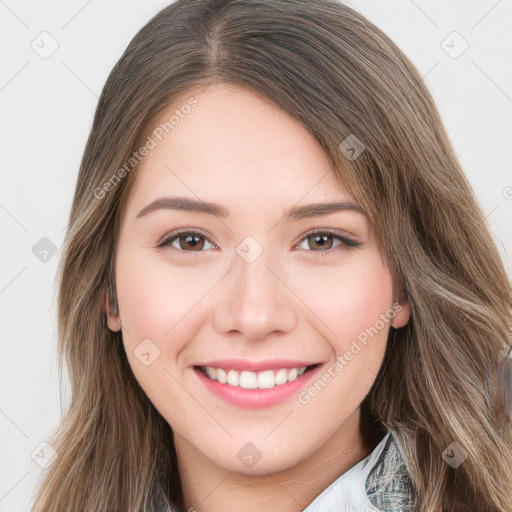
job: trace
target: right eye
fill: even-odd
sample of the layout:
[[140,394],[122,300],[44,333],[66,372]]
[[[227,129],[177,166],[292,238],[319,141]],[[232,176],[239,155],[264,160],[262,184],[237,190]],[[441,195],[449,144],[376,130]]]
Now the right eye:
[[[163,248],[170,246],[179,251],[184,252],[204,252],[202,250],[206,244],[210,243],[212,247],[209,248],[216,248],[216,246],[207,238],[199,232],[187,231],[181,231],[177,232],[170,232],[156,247]],[[178,245],[174,245],[176,241]]]

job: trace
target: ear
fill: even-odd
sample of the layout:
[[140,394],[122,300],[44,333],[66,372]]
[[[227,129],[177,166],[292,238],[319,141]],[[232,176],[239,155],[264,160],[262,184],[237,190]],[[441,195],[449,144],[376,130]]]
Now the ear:
[[118,308],[117,301],[113,298],[106,292],[104,296],[103,304],[103,308],[106,314],[107,318],[107,323],[110,330],[114,332],[117,332],[121,330],[121,323]]
[[401,285],[394,287],[398,290],[394,293],[395,299],[393,305],[393,310],[395,314],[391,322],[391,326],[396,329],[398,329],[406,325],[410,318],[410,307],[409,302],[403,289]]

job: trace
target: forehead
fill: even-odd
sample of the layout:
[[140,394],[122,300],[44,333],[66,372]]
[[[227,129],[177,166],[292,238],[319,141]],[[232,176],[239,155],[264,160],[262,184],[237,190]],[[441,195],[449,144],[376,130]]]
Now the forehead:
[[302,200],[307,201],[351,198],[335,178],[329,156],[320,145],[299,122],[258,94],[231,84],[217,84],[204,89],[191,91],[166,109],[155,122],[150,135],[154,144],[142,161],[137,173],[135,186],[132,192],[132,209],[143,207],[145,203],[167,194],[195,196],[235,206],[249,205],[253,208],[280,208],[285,204],[289,206]]

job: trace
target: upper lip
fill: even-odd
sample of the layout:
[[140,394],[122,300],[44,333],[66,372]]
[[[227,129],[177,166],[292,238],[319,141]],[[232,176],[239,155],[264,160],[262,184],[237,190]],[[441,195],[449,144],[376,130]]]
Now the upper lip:
[[244,359],[223,359],[221,360],[215,360],[196,365],[197,366],[220,368],[225,370],[236,369],[251,371],[260,371],[272,369],[308,367],[314,364],[319,364],[316,362],[307,362],[299,360],[285,359],[277,359],[257,361],[252,361]]

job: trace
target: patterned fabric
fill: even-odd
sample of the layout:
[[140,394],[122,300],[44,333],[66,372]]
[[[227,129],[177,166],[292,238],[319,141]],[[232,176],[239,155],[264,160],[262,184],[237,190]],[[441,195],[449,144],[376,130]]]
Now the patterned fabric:
[[343,474],[320,494],[303,512],[413,512],[414,489],[403,458],[393,437],[393,433],[390,430],[370,454]]
[[365,482],[365,490],[366,494],[372,503],[380,510],[387,512],[412,512],[414,508],[414,488],[404,461],[393,436],[392,432],[388,432],[386,443],[377,461],[370,471]]

